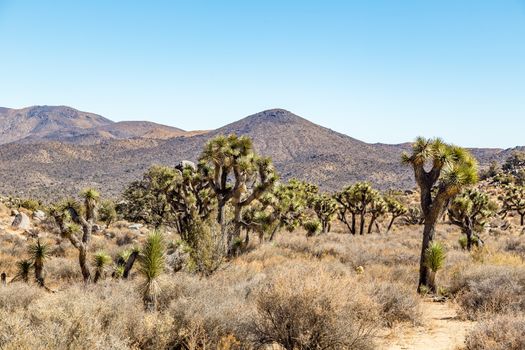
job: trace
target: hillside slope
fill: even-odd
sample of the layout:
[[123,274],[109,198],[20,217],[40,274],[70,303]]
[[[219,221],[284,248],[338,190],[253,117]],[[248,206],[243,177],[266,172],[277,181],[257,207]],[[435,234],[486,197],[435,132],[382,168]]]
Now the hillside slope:
[[[0,145],[0,193],[39,197],[51,199],[74,194],[88,186],[98,187],[104,193],[116,195],[131,181],[139,178],[151,164],[164,164],[173,166],[183,159],[196,161],[206,141],[217,135],[234,133],[248,136],[253,139],[257,153],[272,157],[283,181],[295,177],[319,184],[323,190],[333,191],[355,181],[369,181],[381,189],[396,188],[405,189],[414,187],[411,170],[400,163],[401,152],[409,149],[409,144],[392,145],[382,144],[369,144],[312,123],[286,110],[274,109],[257,113],[213,131],[205,132],[187,133],[179,129],[161,126],[151,123],[132,122],[110,123],[61,135],[60,142],[53,140],[53,133],[38,139],[27,138],[22,142]],[[486,149],[472,149],[482,166],[493,160],[501,161],[510,154],[510,150]],[[167,135],[167,139],[158,135]]]

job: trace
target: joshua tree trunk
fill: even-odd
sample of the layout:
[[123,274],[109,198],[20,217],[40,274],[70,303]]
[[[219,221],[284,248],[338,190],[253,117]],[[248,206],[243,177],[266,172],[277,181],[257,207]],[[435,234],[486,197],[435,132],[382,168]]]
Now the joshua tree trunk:
[[386,233],[389,233],[391,229],[396,218],[395,216],[392,216],[386,231]]
[[35,279],[38,284],[40,287],[44,287],[45,285],[43,273],[43,261],[40,259],[36,259],[34,263]]
[[524,226],[525,222],[525,212],[521,213],[520,211],[519,215],[520,213],[520,225],[523,226]]
[[1,274],[1,278],[0,276],[2,285],[3,286],[5,287],[7,283],[7,276],[5,272],[2,272]]
[[140,251],[136,250],[132,252],[128,258],[124,268],[123,277],[125,279],[127,279],[132,268],[139,254],[139,252]]
[[79,262],[84,282],[87,283],[90,281],[91,276],[89,268],[87,261],[87,250],[85,244],[82,244],[79,248]]
[[[368,226],[367,233],[370,234],[372,233],[372,228],[376,223],[377,217],[372,217],[370,222]],[[377,225],[376,226],[377,228]]]
[[359,234],[362,235],[364,234],[365,222],[365,213],[363,212],[361,212],[360,217],[360,227]]
[[98,270],[96,270],[93,282],[96,284],[101,276],[101,272]]
[[430,218],[425,220],[423,235],[423,239],[421,251],[420,262],[420,271],[418,287],[418,293],[420,293],[423,286],[428,287],[433,293],[436,289],[432,290],[433,287],[430,284],[432,279],[430,275],[432,271],[425,265],[425,253],[432,241],[434,236],[435,230],[435,220],[431,220]]
[[274,238],[276,234],[280,227],[280,224],[277,224],[273,230],[269,238],[270,243],[272,241],[273,241]]
[[429,270],[427,285],[430,291],[430,292],[435,293],[437,292],[436,277],[436,272],[431,270]]
[[356,233],[356,218],[355,213],[352,213],[352,217],[351,222],[352,222],[351,227],[352,225],[351,230],[351,232],[354,236]]

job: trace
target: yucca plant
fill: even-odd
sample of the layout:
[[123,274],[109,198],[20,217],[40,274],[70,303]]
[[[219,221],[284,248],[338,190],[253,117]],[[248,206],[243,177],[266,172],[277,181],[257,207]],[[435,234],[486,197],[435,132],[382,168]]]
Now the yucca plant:
[[29,246],[29,253],[31,257],[32,263],[34,267],[35,279],[39,286],[45,287],[44,274],[44,263],[47,258],[49,254],[49,245],[41,243],[40,239],[37,239],[37,241]]
[[95,276],[93,282],[97,283],[99,279],[103,276],[107,266],[111,263],[111,257],[106,253],[102,251],[98,251],[100,252],[95,253],[93,257],[93,264],[95,267]]
[[17,271],[16,275],[14,277],[11,282],[18,281],[22,281],[26,283],[30,282],[29,281],[29,276],[32,266],[33,268],[33,263],[31,260],[27,259],[23,259],[16,262]]
[[425,251],[424,258],[424,263],[426,267],[430,270],[430,276],[427,286],[430,291],[435,293],[437,290],[436,282],[435,281],[436,273],[443,267],[445,260],[446,256],[444,248],[441,243],[437,242],[432,242],[429,246]]
[[143,276],[144,280],[141,286],[141,290],[144,304],[146,310],[151,311],[155,310],[157,306],[157,300],[159,291],[158,280],[164,269],[165,265],[165,244],[163,234],[159,231],[153,231],[147,238],[139,256],[139,273]]

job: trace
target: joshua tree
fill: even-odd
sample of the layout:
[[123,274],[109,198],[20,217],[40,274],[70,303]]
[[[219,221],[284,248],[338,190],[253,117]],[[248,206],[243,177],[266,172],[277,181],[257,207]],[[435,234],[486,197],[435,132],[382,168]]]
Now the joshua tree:
[[108,228],[117,218],[117,214],[114,202],[110,200],[103,200],[100,206],[99,213],[99,219],[105,223]]
[[35,276],[36,281],[40,287],[45,287],[44,274],[44,263],[47,258],[49,254],[49,245],[41,243],[40,239],[37,239],[37,241],[29,246],[29,253],[32,260],[32,264],[34,268]]
[[84,200],[82,205],[74,200],[68,200],[60,204],[54,206],[51,210],[51,214],[54,218],[59,228],[61,236],[68,239],[79,252],[79,262],[83,277],[85,283],[89,282],[91,275],[87,259],[87,255],[91,239],[93,225],[95,224],[97,217],[97,207],[100,196],[96,190],[92,189],[88,189],[80,193]]
[[246,211],[246,218],[242,218],[244,222],[251,223],[256,227],[253,229],[263,235],[267,230],[270,234],[270,240],[274,239],[276,233],[283,228],[291,232],[302,224],[306,218],[305,211],[308,207],[309,198],[318,191],[316,186],[292,178],[288,183],[278,185],[274,187],[273,191],[262,196],[258,201],[261,205],[253,207]]
[[443,267],[446,256],[443,246],[438,242],[432,242],[429,246],[425,251],[424,258],[424,264],[430,271],[427,285],[428,289],[432,292],[437,292],[437,287],[435,279],[437,272]]
[[[228,136],[218,136],[207,143],[200,159],[199,169],[203,175],[204,179],[208,181],[217,198],[218,206],[217,222],[220,224],[227,251],[231,252],[233,240],[239,238],[242,225],[242,210],[265,193],[271,190],[276,180],[277,176],[270,159],[258,157],[254,152],[251,140],[247,137],[239,137],[235,135]],[[228,203],[232,204],[234,212],[234,230],[227,232],[226,214],[225,210]]]
[[418,138],[412,148],[412,154],[403,154],[403,162],[412,166],[416,182],[420,189],[420,199],[424,220],[423,242],[421,252],[418,291],[424,286],[429,287],[431,271],[425,263],[425,253],[431,244],[433,239],[436,225],[451,199],[461,192],[465,186],[473,184],[477,181],[477,166],[476,162],[469,152],[459,147],[446,144],[439,139],[430,139]]
[[315,212],[320,223],[322,227],[322,233],[326,233],[330,232],[331,227],[331,223],[336,213],[337,209],[337,204],[333,198],[325,194],[320,194],[315,196],[311,202],[311,207]]
[[390,232],[391,229],[394,223],[394,222],[397,218],[407,214],[409,209],[400,202],[394,198],[392,197],[388,197],[388,196],[384,198],[384,199],[386,203],[386,209],[389,214],[390,212],[391,218],[387,228],[386,233]]
[[96,253],[95,253],[93,257],[93,264],[95,267],[95,274],[93,282],[97,283],[100,278],[104,275],[105,270],[107,266],[111,261],[111,257],[107,254],[105,252],[100,251]]
[[[351,234],[356,235],[356,215],[358,215],[358,209],[354,200],[354,192],[355,186],[353,185],[344,188],[341,192],[335,194],[334,198],[339,204],[337,212],[337,216],[339,220],[345,224],[349,230]],[[350,223],[348,219],[348,215],[352,216],[351,217]]]
[[29,281],[29,277],[30,271],[33,266],[33,262],[32,261],[27,259],[22,259],[24,260],[21,260],[16,263],[17,267],[17,272],[13,279],[12,278],[11,282],[19,281],[20,280],[24,282],[24,283],[28,283]]
[[207,168],[202,168],[202,174],[192,162],[184,161],[175,169],[176,175],[173,179],[172,185],[167,188],[166,197],[175,218],[175,225],[182,239],[187,241],[192,239],[188,235],[193,231],[193,227],[198,220],[207,220],[211,213],[216,207],[216,202],[214,192],[209,186]]
[[379,193],[375,193],[371,202],[370,202],[368,211],[371,216],[370,221],[368,227],[367,233],[370,234],[374,224],[379,232],[379,227],[377,223],[377,219],[384,215],[387,211],[387,204]]
[[165,247],[163,235],[159,231],[155,231],[148,236],[139,256],[139,271],[145,279],[141,287],[145,309],[149,311],[154,311],[157,306],[157,300],[159,291],[158,280],[164,269],[165,263]]
[[505,192],[501,198],[503,203],[501,213],[505,217],[511,212],[517,212],[520,217],[520,224],[522,227],[525,223],[525,187],[512,185],[506,185],[505,188]]
[[469,189],[464,191],[452,200],[449,206],[448,213],[451,223],[461,228],[462,232],[466,235],[467,240],[466,247],[469,251],[474,243],[479,244],[483,243],[478,233],[482,232],[485,227],[487,219],[491,217],[495,213],[497,206],[490,200],[488,195],[473,189]]
[[[347,225],[351,233],[356,234],[356,215],[360,218],[359,234],[363,235],[365,230],[366,216],[370,209],[371,204],[376,200],[376,214],[369,226],[369,232],[371,232],[371,228],[378,216],[382,215],[383,211],[383,204],[379,199],[380,195],[377,191],[373,189],[369,183],[362,182],[346,187],[341,193],[336,194],[335,198],[340,205],[338,217]],[[346,217],[347,212],[351,214],[352,217],[350,226]]]
[[5,287],[7,284],[7,274],[4,272],[3,271],[0,275],[0,280],[3,287]]
[[166,196],[172,189],[176,181],[180,176],[179,172],[173,168],[155,165],[149,168],[143,176],[142,180],[133,182],[127,187],[123,194],[125,204],[122,208],[124,218],[131,221],[140,221],[153,225],[158,228],[172,221],[172,212]]

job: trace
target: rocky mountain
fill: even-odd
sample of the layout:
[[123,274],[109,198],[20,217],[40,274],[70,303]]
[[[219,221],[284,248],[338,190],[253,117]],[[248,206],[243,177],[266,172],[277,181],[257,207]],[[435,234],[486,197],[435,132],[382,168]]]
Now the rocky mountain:
[[[398,145],[369,144],[315,124],[283,109],[272,109],[255,114],[218,129],[207,132],[189,132],[148,122],[127,122],[113,123],[105,119],[95,119],[104,124],[82,128],[76,127],[68,132],[54,130],[39,138],[28,137],[0,146],[0,193],[39,197],[51,199],[74,194],[88,186],[93,186],[110,195],[118,195],[129,182],[139,178],[151,164],[175,165],[182,159],[197,160],[206,141],[217,135],[234,133],[251,137],[257,152],[262,155],[271,156],[283,180],[294,177],[317,183],[325,190],[336,190],[355,181],[369,181],[381,189],[395,188],[406,189],[414,186],[410,169],[400,164],[400,154],[411,146],[407,143]],[[482,166],[492,160],[503,160],[511,150],[487,149],[472,149]],[[76,111],[82,115],[90,115]]]
[[82,112],[72,108],[64,106],[34,106],[21,109],[0,108],[0,144],[4,144],[27,139],[36,139],[45,138],[51,134],[67,133],[76,131],[110,125],[114,122],[101,116],[92,113]]
[[195,133],[188,133],[181,129],[146,121],[131,121],[115,122],[96,114],[84,112],[65,106],[34,106],[21,109],[0,108],[0,144],[14,142],[33,143],[37,141],[57,141],[78,144],[95,144],[111,139],[127,139],[136,138],[159,139],[167,139],[180,136],[194,135]]

